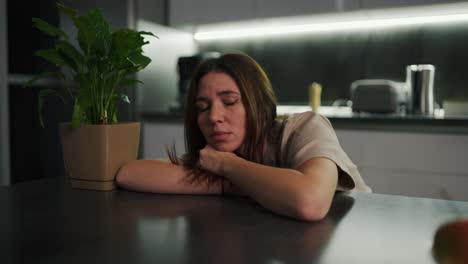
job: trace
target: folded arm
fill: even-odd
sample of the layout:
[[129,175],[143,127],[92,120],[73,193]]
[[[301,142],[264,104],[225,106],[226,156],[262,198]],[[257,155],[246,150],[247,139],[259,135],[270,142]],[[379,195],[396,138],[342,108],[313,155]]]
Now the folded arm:
[[338,180],[338,172],[336,164],[327,158],[317,157],[304,162],[297,170],[272,167],[248,161],[230,153],[217,151],[208,147],[201,151],[200,163],[202,167],[216,174],[223,176],[226,180],[215,184],[209,185],[205,183],[195,184],[187,180],[187,171],[180,165],[176,165],[167,161],[155,160],[139,160],[128,163],[119,170],[116,179],[119,186],[132,190],[146,192],[182,194],[221,194],[222,190],[221,184],[223,184],[225,193],[240,195],[246,194],[268,209],[279,214],[285,215],[300,219],[313,221],[322,219],[328,212],[335,192]]
[[326,215],[330,207],[337,186],[338,178],[338,170],[336,164],[332,161],[326,158],[320,157],[310,159],[303,163],[297,170],[272,167],[248,161],[237,156],[231,153],[219,152],[207,146],[201,153],[201,157],[200,162],[203,167],[219,175],[222,175],[263,206],[277,213],[305,220],[320,220]]
[[121,168],[117,174],[116,179],[117,184],[122,187],[127,189],[144,192],[164,193],[183,194],[221,194],[221,183],[209,185],[205,183],[195,184],[190,183],[187,179],[187,171],[180,165],[173,164],[168,161],[156,160],[137,160],[128,163]]

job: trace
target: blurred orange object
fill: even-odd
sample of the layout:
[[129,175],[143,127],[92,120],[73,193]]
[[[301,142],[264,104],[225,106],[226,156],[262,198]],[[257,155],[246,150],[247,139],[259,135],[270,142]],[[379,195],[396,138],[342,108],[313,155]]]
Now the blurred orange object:
[[442,264],[464,264],[468,263],[468,219],[464,218],[465,219],[458,219],[452,222],[447,223],[439,227],[435,235],[433,244],[432,253],[437,263]]

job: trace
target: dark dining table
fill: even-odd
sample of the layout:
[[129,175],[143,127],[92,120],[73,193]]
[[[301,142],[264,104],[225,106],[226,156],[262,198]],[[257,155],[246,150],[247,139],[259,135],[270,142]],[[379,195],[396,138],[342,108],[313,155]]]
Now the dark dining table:
[[72,189],[65,178],[49,178],[0,188],[0,263],[132,263],[269,263],[273,264],[294,263],[434,263],[431,251],[434,235],[439,226],[456,218],[468,215],[468,203],[452,201],[367,193],[336,193],[329,213],[323,220],[315,222],[300,221],[275,214],[263,208],[249,198],[233,197],[157,194],[132,192],[118,189],[108,192]]

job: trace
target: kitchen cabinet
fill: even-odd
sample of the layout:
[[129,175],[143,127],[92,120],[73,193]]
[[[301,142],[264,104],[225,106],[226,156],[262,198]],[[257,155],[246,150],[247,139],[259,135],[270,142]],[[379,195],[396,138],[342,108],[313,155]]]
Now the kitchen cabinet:
[[468,185],[468,164],[466,160],[468,153],[468,135],[462,134],[411,133],[409,132],[401,133],[382,131],[348,130],[337,130],[337,135],[344,150],[358,166],[363,177],[376,193],[393,194],[411,196],[460,200],[468,201],[468,193],[465,189]]
[[267,0],[256,0],[257,12],[257,16],[261,18],[280,17],[287,16],[308,15],[312,14],[329,13],[357,10],[359,7],[359,0],[321,0],[309,1],[305,0],[299,1]]
[[175,27],[187,25],[194,25],[235,21],[263,18],[268,18],[290,16],[324,13],[329,13],[355,10],[359,8],[359,0],[317,0],[313,1],[301,0],[290,1],[274,0],[240,0],[236,1],[226,0],[201,0],[197,1],[185,0],[170,0],[169,11],[169,25]]
[[[468,185],[468,163],[466,159],[468,155],[468,134],[421,133],[378,131],[337,129],[336,132],[343,149],[358,167],[362,176],[375,193],[468,201],[468,193],[465,189]],[[183,122],[146,122],[143,126],[143,158],[166,158],[165,145],[175,143],[178,155],[184,154]]]
[[169,9],[169,26],[177,27],[184,25],[194,25],[232,21],[243,20],[255,18],[256,14],[256,6],[254,0],[238,0],[234,1],[224,0],[200,0],[196,1],[188,0],[170,0]]

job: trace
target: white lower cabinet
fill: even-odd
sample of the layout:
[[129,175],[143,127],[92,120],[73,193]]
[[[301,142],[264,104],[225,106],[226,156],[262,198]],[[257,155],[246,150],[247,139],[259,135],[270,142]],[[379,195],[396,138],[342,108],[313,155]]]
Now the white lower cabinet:
[[468,195],[467,191],[468,181],[468,175],[458,175],[447,173],[442,174],[419,171],[409,171],[394,169],[384,169],[364,167],[359,169],[365,179],[367,184],[372,187],[375,193],[391,194],[398,195],[444,199],[468,201]]
[[468,201],[468,135],[448,134],[438,134],[366,131],[362,130],[337,130],[337,135],[343,148],[358,167],[362,176],[375,193],[389,194]]

